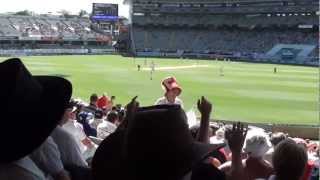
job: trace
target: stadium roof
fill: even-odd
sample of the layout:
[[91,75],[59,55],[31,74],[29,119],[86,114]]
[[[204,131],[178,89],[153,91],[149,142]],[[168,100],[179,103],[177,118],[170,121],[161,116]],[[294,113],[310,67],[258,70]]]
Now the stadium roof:
[[[133,1],[146,2],[159,2],[176,3],[184,2],[191,3],[214,3],[227,2],[231,3],[238,2],[253,2],[251,1],[258,2],[256,1],[263,2],[270,2],[274,1],[279,2],[279,1],[284,2],[296,2],[296,0],[124,0],[123,2],[124,4],[128,4]],[[303,0],[306,2],[311,1],[315,1],[313,0]]]

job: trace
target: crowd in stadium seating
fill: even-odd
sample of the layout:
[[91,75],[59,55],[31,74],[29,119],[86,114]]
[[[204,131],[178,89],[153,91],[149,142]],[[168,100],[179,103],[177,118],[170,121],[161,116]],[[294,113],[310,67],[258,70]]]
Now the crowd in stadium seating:
[[[319,178],[319,142],[290,137],[286,134],[279,132],[269,134],[263,129],[238,123],[231,125],[209,123],[209,119],[212,108],[210,101],[203,97],[198,102],[198,109],[201,115],[200,123],[189,127],[188,118],[180,105],[161,105],[146,107],[139,107],[137,96],[124,107],[115,104],[116,99],[105,94],[100,97],[96,94],[91,94],[89,104],[77,99],[70,99],[72,95],[72,86],[70,82],[62,78],[46,76],[32,76],[19,59],[12,59],[0,63],[0,83],[7,83],[0,91],[2,103],[0,110],[2,123],[0,130],[3,145],[0,149],[0,179],[31,180],[74,180],[91,179],[95,180],[114,179],[152,179],[185,180],[194,179],[198,180],[217,179],[252,180],[256,179],[283,180],[314,180]],[[24,105],[17,107],[17,102]]]
[[76,39],[89,39],[95,38],[102,35],[98,33],[93,31],[92,31],[90,27],[90,23],[89,19],[83,18],[77,19],[79,18],[69,18],[51,17],[21,16],[0,16],[0,35],[5,36],[13,36],[35,38],[39,38],[43,37],[48,38],[52,37],[53,38]]
[[249,15],[204,15],[184,14],[183,16],[174,14],[175,15],[155,16],[133,16],[133,22],[135,25],[146,26],[144,25],[164,26],[197,27],[201,26],[205,27],[216,26],[221,26],[225,25],[228,26],[237,25],[241,27],[260,26],[265,27],[273,25],[276,26],[286,26],[293,27],[297,25],[314,25],[318,23],[317,16],[309,13],[303,13],[303,15],[297,13],[281,14],[273,13],[275,14],[263,14]]
[[283,31],[266,29],[262,30],[256,30],[226,29],[201,30],[197,29],[176,29],[154,28],[141,28],[137,27],[134,30],[136,48],[139,50],[150,49],[159,49],[163,51],[171,51],[184,50],[197,52],[209,50],[215,52],[233,52],[250,53],[254,52],[259,53],[265,53],[278,44],[298,44],[317,45],[317,38],[318,34],[315,32],[306,32],[295,30],[288,30],[284,33]]

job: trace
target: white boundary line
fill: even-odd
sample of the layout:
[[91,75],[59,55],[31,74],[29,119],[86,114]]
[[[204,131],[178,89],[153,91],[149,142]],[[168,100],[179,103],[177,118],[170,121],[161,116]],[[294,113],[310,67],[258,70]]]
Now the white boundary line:
[[[154,69],[157,70],[168,70],[183,69],[198,68],[205,67],[209,67],[209,65],[190,65],[188,66],[175,66],[159,67]],[[142,68],[143,71],[149,71],[152,69],[150,68]]]

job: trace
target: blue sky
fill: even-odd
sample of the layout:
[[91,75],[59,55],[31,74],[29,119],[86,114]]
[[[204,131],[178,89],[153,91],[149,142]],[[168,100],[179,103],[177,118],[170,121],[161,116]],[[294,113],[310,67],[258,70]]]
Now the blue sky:
[[89,12],[93,11],[92,10],[92,3],[108,3],[119,4],[119,15],[121,15],[127,17],[128,17],[129,12],[128,7],[129,6],[123,5],[123,0],[6,0],[8,1],[2,0],[3,1],[0,6],[0,13],[9,12],[14,12],[24,10],[26,9],[38,13],[56,12],[60,10],[64,9],[73,13],[78,13],[80,9],[83,9]]

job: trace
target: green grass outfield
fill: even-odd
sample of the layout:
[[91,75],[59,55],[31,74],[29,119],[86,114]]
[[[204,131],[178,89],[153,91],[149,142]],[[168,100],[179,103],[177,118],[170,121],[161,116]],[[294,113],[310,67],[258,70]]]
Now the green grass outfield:
[[[319,79],[318,68],[280,65],[260,64],[214,61],[205,61],[170,59],[147,59],[147,64],[154,60],[156,68],[163,67],[172,67],[196,65],[207,65],[207,67],[199,67],[165,70],[157,70],[154,75],[154,79],[150,81],[150,71],[144,71],[138,72],[135,64],[140,64],[144,67],[145,58],[128,58],[117,56],[106,55],[104,56],[51,56],[23,57],[23,59],[29,69],[36,75],[54,75],[63,76],[70,80],[73,84],[74,90],[73,97],[80,97],[86,101],[92,92],[100,94],[106,92],[117,97],[116,103],[126,104],[133,96],[138,95],[141,105],[150,105],[163,95],[163,91],[160,85],[161,79],[167,76],[175,76],[183,88],[183,92],[181,98],[184,102],[186,111],[196,104],[197,98],[203,95],[207,97],[214,105],[214,110],[213,117],[217,119],[230,120],[237,120],[249,122],[276,123],[301,124],[317,124],[319,119],[318,108],[318,95],[319,91],[318,87]],[[219,69],[223,66],[224,72],[224,76],[220,76]],[[277,67],[279,73],[273,74],[273,68]],[[1,57],[0,61],[5,59]]]

